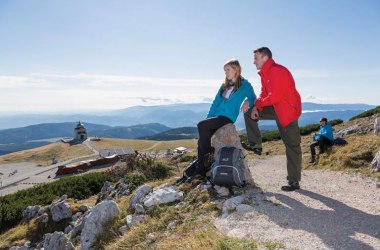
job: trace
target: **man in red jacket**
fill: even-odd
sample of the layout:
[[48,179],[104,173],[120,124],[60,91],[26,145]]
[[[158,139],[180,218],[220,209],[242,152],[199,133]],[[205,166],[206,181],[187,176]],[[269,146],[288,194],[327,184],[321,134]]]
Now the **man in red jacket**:
[[[288,184],[280,188],[285,191],[293,191],[300,188],[299,182],[301,177],[302,154],[300,144],[301,140],[298,122],[302,109],[300,95],[296,89],[294,80],[288,69],[276,63],[272,58],[272,54],[269,48],[263,47],[254,51],[254,63],[259,71],[262,85],[261,93],[251,111],[244,113],[245,122],[248,140],[248,144],[243,143],[244,148],[252,151],[257,154],[261,154],[262,150],[262,140],[260,131],[258,125],[258,120],[275,120],[277,124],[281,137],[286,147],[287,167],[288,177]],[[245,102],[241,110],[246,111],[249,107]]]

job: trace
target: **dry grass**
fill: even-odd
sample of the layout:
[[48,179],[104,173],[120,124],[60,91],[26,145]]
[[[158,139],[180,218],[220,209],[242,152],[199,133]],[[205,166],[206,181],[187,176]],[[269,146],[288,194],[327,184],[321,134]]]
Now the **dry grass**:
[[[380,173],[371,173],[371,168],[370,163],[380,148],[380,136],[376,136],[371,133],[363,135],[347,135],[345,138],[349,144],[342,146],[337,145],[332,147],[332,151],[327,154],[320,155],[319,160],[317,164],[309,164],[310,156],[310,149],[309,145],[313,142],[311,136],[303,136],[301,139],[301,147],[303,155],[303,168],[324,169],[336,170],[352,172],[357,172],[367,176],[377,177],[380,178]],[[285,155],[285,147],[282,140],[269,142],[263,143],[263,156],[258,156],[251,153],[247,154],[247,159],[262,159],[272,155]],[[339,130],[348,126],[338,125],[341,127],[336,127],[335,130]],[[352,125],[356,121],[351,121]],[[316,150],[318,152],[317,147]]]
[[173,149],[181,146],[185,147],[189,149],[195,149],[197,146],[197,140],[193,139],[184,140],[164,141],[139,140],[135,139],[120,139],[102,138],[101,141],[96,142],[92,142],[92,146],[98,150],[110,148],[121,147],[131,147],[138,151],[158,151],[165,150],[170,148]]
[[39,166],[47,166],[51,164],[53,158],[56,158],[59,162],[62,161],[79,157],[92,154],[92,152],[86,146],[80,145],[75,145],[71,146],[68,144],[59,142],[51,144],[41,147],[33,149],[27,150],[22,151],[0,156],[0,164],[14,163],[23,162],[35,162]]
[[360,173],[364,175],[369,176],[380,178],[380,173],[371,173],[371,166],[370,164],[380,147],[380,137],[371,134],[362,135],[348,136],[345,138],[349,144],[342,146],[333,146],[332,151],[328,153],[320,155],[319,159],[317,164],[308,164],[309,157],[304,157],[304,161],[303,163],[304,167],[309,168],[327,169],[336,170],[342,170],[350,172],[355,172]]

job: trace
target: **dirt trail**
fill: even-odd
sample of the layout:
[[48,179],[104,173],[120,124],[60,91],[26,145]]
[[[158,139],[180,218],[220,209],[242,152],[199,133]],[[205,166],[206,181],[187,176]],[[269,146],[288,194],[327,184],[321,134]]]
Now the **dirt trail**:
[[301,190],[294,192],[284,192],[280,190],[281,185],[285,184],[286,172],[286,156],[276,156],[267,159],[249,162],[250,169],[256,184],[263,190],[254,189],[247,191],[249,198],[248,200],[253,209],[247,212],[234,212],[226,218],[220,218],[216,220],[215,225],[222,232],[228,235],[243,238],[247,238],[263,242],[268,241],[281,243],[288,249],[362,249],[380,249],[380,183],[373,179],[363,177],[353,174],[320,170],[304,170],[302,174]]

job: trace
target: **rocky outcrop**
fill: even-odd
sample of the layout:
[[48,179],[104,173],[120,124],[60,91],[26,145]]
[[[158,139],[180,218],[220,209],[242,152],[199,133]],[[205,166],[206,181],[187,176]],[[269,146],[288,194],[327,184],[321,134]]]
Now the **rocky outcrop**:
[[120,179],[114,186],[110,182],[106,181],[103,186],[99,194],[98,193],[97,203],[96,201],[97,204],[104,200],[108,200],[115,199],[131,194],[130,193],[128,184],[124,183],[124,179]]
[[138,204],[142,204],[143,202],[144,197],[152,191],[154,189],[149,185],[145,184],[137,188],[137,189],[132,196],[130,200],[130,201],[129,205],[131,209],[135,209],[135,206]]
[[45,234],[44,238],[43,247],[44,250],[73,250],[75,249],[71,242],[68,240],[63,232],[55,232],[52,234]]
[[72,214],[69,203],[68,203],[64,200],[54,203],[50,206],[50,211],[52,216],[52,220],[55,222],[57,222],[67,218],[71,218]]
[[29,219],[27,220],[34,218],[38,213],[41,208],[41,206],[37,205],[33,206],[29,206],[23,211],[23,215],[24,219]]
[[106,223],[115,218],[120,214],[120,210],[115,202],[111,200],[106,200],[96,205],[86,217],[80,239],[81,243],[81,249],[84,250],[90,249],[93,247],[97,237],[104,231],[104,227]]
[[183,192],[181,192],[177,191],[175,186],[167,186],[163,185],[154,189],[153,192],[147,195],[144,200],[144,206],[148,208],[149,208],[156,205],[168,203],[183,199]]

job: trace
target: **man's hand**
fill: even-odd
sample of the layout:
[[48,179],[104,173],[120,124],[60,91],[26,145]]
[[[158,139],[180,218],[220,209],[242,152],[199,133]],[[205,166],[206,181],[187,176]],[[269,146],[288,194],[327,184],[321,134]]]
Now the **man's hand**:
[[259,113],[256,107],[255,106],[252,110],[251,115],[251,119],[256,120],[259,118]]
[[243,105],[241,106],[241,110],[244,114],[245,113],[249,110],[249,101],[247,100],[245,101],[244,101]]

